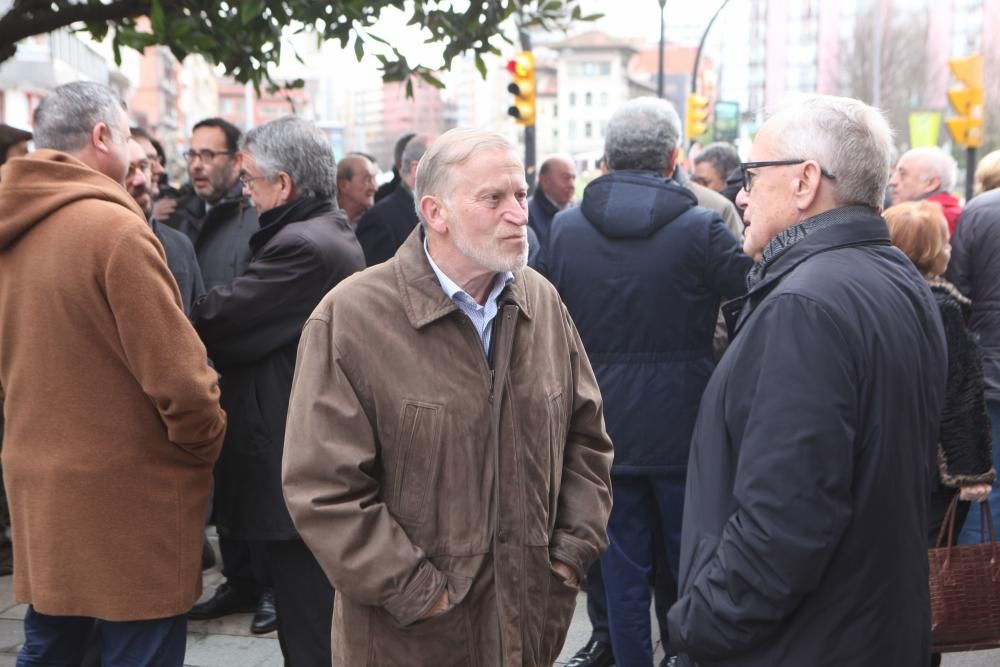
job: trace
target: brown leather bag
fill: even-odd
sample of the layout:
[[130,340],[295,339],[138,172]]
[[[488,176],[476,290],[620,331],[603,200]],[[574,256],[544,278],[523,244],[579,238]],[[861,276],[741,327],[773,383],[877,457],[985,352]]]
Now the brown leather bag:
[[[932,623],[932,650],[938,653],[984,649],[1000,647],[1000,545],[997,545],[988,502],[982,502],[981,513],[983,542],[979,544],[953,546],[955,515],[960,496],[956,493],[947,510],[938,537],[936,548],[929,548],[929,581]],[[985,541],[987,524],[989,528],[989,543]],[[947,542],[944,541],[947,527]]]

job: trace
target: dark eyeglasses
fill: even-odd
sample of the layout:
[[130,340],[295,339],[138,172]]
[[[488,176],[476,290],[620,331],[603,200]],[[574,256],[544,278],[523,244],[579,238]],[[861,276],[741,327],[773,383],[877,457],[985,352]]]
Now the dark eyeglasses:
[[[784,166],[802,164],[810,160],[804,159],[790,159],[784,160],[753,162],[740,163],[740,168],[743,188],[748,194],[751,190],[754,175],[747,170],[773,166]],[[835,176],[830,173],[824,168],[820,166],[821,175],[832,180],[836,180]]]
[[202,150],[189,150],[184,152],[183,156],[187,162],[191,163],[197,158],[201,160],[204,163],[210,162],[220,155],[233,155],[234,151],[216,151],[209,149],[204,149]]

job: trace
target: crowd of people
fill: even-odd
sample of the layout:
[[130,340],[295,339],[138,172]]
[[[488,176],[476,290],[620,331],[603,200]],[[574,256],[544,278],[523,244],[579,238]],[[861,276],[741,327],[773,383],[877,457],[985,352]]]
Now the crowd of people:
[[[994,437],[1000,429],[1000,172],[1000,151],[984,158],[976,173],[979,194],[963,206],[953,195],[957,164],[943,149],[918,147],[895,158],[893,132],[880,112],[856,100],[825,96],[798,99],[769,116],[744,163],[731,145],[713,143],[685,161],[678,113],[661,98],[631,99],[608,117],[602,173],[577,197],[576,164],[562,155],[544,159],[532,194],[518,149],[500,134],[474,129],[404,134],[394,146],[393,179],[378,187],[375,160],[359,152],[335,160],[326,136],[311,121],[285,116],[245,132],[219,117],[196,122],[184,152],[188,183],[170,187],[163,148],[103,85],[79,82],[59,86],[40,102],[32,133],[0,133],[0,396],[3,403],[3,473],[9,505],[15,598],[28,605],[18,665],[181,666],[188,621],[252,612],[251,632],[277,634],[286,666],[551,665],[561,652],[579,592],[584,590],[593,634],[568,663],[574,667],[653,667],[651,608],[671,665],[932,664],[927,550],[956,494],[962,542],[979,542],[979,500],[996,499]],[[216,525],[223,583],[202,597],[201,572],[217,563],[205,523]]]

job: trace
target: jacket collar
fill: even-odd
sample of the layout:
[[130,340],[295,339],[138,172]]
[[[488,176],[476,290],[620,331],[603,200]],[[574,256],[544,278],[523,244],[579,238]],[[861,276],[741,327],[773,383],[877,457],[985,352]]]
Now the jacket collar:
[[552,217],[561,210],[548,196],[544,191],[540,185],[537,185],[535,194],[533,198],[543,213],[548,217]]
[[[427,258],[423,248],[423,234],[422,225],[418,225],[400,248],[394,259],[397,285],[408,319],[414,328],[419,329],[459,309],[445,293]],[[508,304],[514,304],[528,319],[532,318],[533,307],[524,283],[524,270],[514,272],[514,281],[501,292],[497,310]]]
[[315,197],[302,197],[260,214],[259,219],[260,229],[251,236],[249,242],[252,252],[256,254],[265,244],[287,225],[293,223],[311,219],[326,213],[333,213],[338,210],[331,200]]
[[885,220],[869,207],[844,207],[827,212],[840,214],[844,218],[833,224],[817,228],[774,259],[758,282],[754,284],[744,296],[725,303],[722,308],[730,333],[733,338],[751,312],[783,278],[808,259],[827,251],[850,247],[891,245]]

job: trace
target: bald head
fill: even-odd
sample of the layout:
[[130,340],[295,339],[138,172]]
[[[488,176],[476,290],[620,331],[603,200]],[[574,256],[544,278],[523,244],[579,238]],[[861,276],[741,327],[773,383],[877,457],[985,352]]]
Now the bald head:
[[561,208],[567,206],[573,199],[575,192],[575,186],[576,170],[571,160],[561,156],[551,156],[542,163],[538,176],[539,186],[548,198]]
[[374,195],[376,191],[376,169],[373,163],[365,157],[357,154],[352,154],[343,158],[337,165],[337,197],[339,205],[343,208],[350,220],[355,221],[374,204]]

